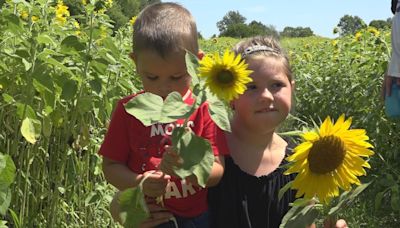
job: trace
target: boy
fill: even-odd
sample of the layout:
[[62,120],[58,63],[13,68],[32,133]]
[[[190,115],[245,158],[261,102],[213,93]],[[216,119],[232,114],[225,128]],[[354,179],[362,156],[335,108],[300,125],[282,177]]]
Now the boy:
[[[207,204],[207,190],[196,185],[176,177],[171,173],[166,174],[159,171],[159,165],[163,157],[172,156],[165,152],[165,139],[170,136],[174,127],[184,122],[180,120],[169,124],[155,124],[146,128],[139,120],[125,112],[124,105],[137,94],[133,94],[122,99],[118,103],[112,117],[108,131],[99,152],[103,157],[103,170],[106,178],[109,182],[120,190],[138,186],[145,173],[150,176],[143,182],[143,191],[146,197],[153,198],[163,195],[166,208],[175,215],[180,227],[184,227],[189,224],[193,224],[197,227],[208,227]],[[143,84],[144,92],[150,92],[165,98],[169,93],[176,91],[180,93],[187,104],[193,104],[194,100],[189,89],[191,78],[187,72],[185,60],[185,49],[193,53],[198,53],[197,33],[196,25],[192,16],[186,9],[176,3],[158,3],[146,7],[138,16],[134,25],[133,46],[133,51],[130,55],[134,62]],[[191,115],[188,125],[195,134],[208,139],[213,149],[215,161],[206,186],[212,186],[217,184],[223,173],[223,157],[218,154],[226,152],[224,139],[222,132],[209,117],[207,104],[203,104]],[[114,218],[118,220],[118,207],[113,200],[112,213]],[[168,227],[166,222],[164,227]]]

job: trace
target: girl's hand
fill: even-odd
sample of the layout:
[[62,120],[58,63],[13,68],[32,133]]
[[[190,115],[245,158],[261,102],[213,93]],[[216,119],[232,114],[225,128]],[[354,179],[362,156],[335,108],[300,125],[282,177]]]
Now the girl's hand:
[[171,146],[167,145],[163,148],[165,148],[165,152],[164,152],[162,160],[160,164],[160,170],[167,174],[177,176],[174,171],[175,166],[176,167],[180,167],[183,163],[183,159],[173,150]]
[[146,196],[153,197],[157,197],[162,196],[164,195],[166,191],[166,187],[170,178],[170,176],[163,173],[164,172],[152,170],[144,173],[142,178],[146,178],[143,182],[143,192]]

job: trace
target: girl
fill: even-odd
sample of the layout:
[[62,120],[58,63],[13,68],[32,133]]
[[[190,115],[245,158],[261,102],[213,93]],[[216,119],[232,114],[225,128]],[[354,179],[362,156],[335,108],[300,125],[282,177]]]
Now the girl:
[[[294,83],[288,59],[277,41],[270,37],[255,37],[238,43],[234,49],[236,54],[241,54],[253,72],[251,76],[254,81],[247,85],[247,91],[231,103],[234,113],[231,133],[226,132],[226,137],[231,156],[225,158],[225,173],[217,186],[209,189],[209,210],[211,217],[211,227],[265,228],[279,227],[283,217],[290,208],[288,204],[295,200],[295,192],[290,190],[286,192],[281,200],[277,199],[279,190],[289,182],[294,179],[294,175],[283,175],[284,169],[279,166],[286,163],[285,158],[293,147],[276,133],[277,128],[285,120],[291,109],[292,103],[292,94],[294,90]],[[344,221],[338,221],[338,227],[347,227]]]

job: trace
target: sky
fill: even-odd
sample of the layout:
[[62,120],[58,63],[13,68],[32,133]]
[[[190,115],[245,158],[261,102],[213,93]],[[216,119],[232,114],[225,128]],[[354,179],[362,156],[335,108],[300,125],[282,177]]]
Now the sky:
[[254,20],[258,21],[266,25],[273,25],[278,31],[282,31],[286,26],[295,27],[310,27],[316,35],[332,38],[337,36],[333,34],[333,30],[339,22],[341,17],[347,14],[353,16],[359,16],[367,25],[372,20],[385,20],[393,15],[390,10],[391,0],[332,0],[328,1],[320,0],[243,0],[178,0],[173,2],[179,3],[185,7],[192,13],[196,20],[198,29],[204,38],[209,38],[214,34],[218,35],[219,31],[216,25],[229,11],[237,11],[247,19],[245,23],[249,23]]

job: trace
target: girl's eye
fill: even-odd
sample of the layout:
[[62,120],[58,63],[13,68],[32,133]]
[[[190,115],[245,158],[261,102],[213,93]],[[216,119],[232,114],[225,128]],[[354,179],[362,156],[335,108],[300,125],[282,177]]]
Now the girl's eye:
[[285,86],[284,83],[279,82],[277,82],[271,85],[273,86],[271,87],[276,88],[281,88]]
[[151,76],[149,75],[145,77],[148,77],[146,78],[152,81],[154,81],[158,79],[158,76]]
[[248,84],[247,86],[247,90],[253,90],[257,88],[256,85],[252,84]]
[[179,75],[181,76],[172,76],[171,79],[175,81],[179,80],[184,77],[182,76],[184,75]]

